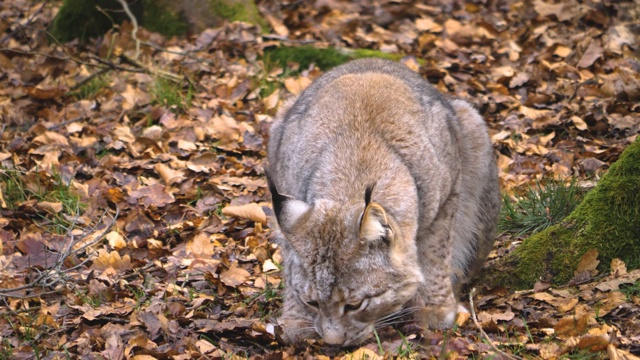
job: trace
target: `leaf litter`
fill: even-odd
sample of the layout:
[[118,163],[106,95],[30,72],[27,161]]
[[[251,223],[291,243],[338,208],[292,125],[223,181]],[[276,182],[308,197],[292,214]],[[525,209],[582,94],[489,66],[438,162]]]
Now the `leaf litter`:
[[[547,358],[591,356],[614,359],[637,359],[640,353],[640,272],[615,259],[610,274],[597,274],[597,253],[587,253],[570,284],[556,289],[541,279],[531,291],[515,292],[478,283],[479,293],[474,299],[478,326],[468,319],[451,332],[423,331],[410,323],[380,330],[375,340],[357,349],[334,350],[313,339],[300,348],[280,344],[277,316],[282,303],[281,255],[267,224],[270,212],[263,165],[269,126],[279,104],[306,88],[323,71],[315,67],[301,68],[292,62],[287,70],[261,59],[265,48],[300,43],[343,49],[365,48],[406,55],[401,61],[420,73],[442,92],[473,101],[489,124],[499,166],[501,187],[508,193],[548,177],[567,179],[572,176],[594,183],[640,133],[639,10],[634,1],[471,1],[467,2],[355,1],[280,2],[268,0],[258,2],[276,37],[267,36],[251,25],[235,21],[190,37],[168,39],[140,28],[138,38],[155,46],[144,46],[137,68],[130,63],[136,48],[127,22],[90,45],[48,43],[44,32],[57,8],[23,1],[1,3],[3,35],[0,39],[0,62],[5,72],[0,78],[0,115],[3,119],[0,140],[0,245],[0,320],[2,357],[14,359],[84,357],[155,359],[250,357],[276,359],[295,357],[339,358],[496,357],[534,357]],[[508,242],[501,237],[491,258],[499,257]],[[98,90],[82,88],[99,73]]]

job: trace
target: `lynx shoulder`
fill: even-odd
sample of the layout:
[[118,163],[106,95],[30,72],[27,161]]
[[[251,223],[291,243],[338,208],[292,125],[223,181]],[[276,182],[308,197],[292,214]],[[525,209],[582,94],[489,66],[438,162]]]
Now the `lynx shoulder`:
[[308,337],[321,336],[326,343],[346,346],[359,343],[370,336],[376,324],[387,323],[410,312],[425,326],[440,328],[451,327],[459,307],[456,290],[481,266],[492,246],[500,202],[495,161],[485,122],[474,108],[464,101],[443,96],[416,73],[400,64],[379,59],[364,59],[339,66],[320,77],[297,98],[283,105],[272,124],[268,149],[268,179],[278,226],[278,241],[282,248],[285,281],[284,308],[280,319],[286,340],[293,342]]

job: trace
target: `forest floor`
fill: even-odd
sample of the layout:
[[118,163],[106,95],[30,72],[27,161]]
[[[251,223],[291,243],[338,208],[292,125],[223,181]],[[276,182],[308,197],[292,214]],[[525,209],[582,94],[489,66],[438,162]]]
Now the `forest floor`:
[[[381,329],[370,342],[351,349],[332,349],[313,339],[297,348],[281,344],[276,320],[281,304],[281,254],[268,227],[269,201],[263,166],[269,127],[278,105],[310,84],[324,70],[305,61],[283,65],[263,55],[271,48],[287,46],[350,49],[367,48],[398,55],[398,60],[421,74],[442,92],[473,102],[489,124],[504,194],[512,194],[542,178],[577,179],[582,187],[593,186],[640,131],[640,7],[636,1],[567,0],[556,3],[542,0],[413,1],[409,0],[356,1],[320,0],[314,2],[265,0],[258,3],[273,31],[267,34],[246,23],[232,23],[197,34],[169,39],[141,28],[136,35],[142,41],[138,57],[131,24],[125,23],[89,44],[48,42],[46,30],[57,10],[55,3],[21,0],[0,2],[0,353],[0,359],[86,359],[291,358],[504,358],[637,359],[640,354],[640,270],[627,270],[622,262],[611,263],[612,273],[596,274],[596,258],[584,262],[591,275],[557,288],[542,280],[531,290],[517,292],[480,283],[472,300],[476,315],[449,332],[425,331],[411,324]],[[526,239],[522,236],[502,234],[489,258],[494,261]]]

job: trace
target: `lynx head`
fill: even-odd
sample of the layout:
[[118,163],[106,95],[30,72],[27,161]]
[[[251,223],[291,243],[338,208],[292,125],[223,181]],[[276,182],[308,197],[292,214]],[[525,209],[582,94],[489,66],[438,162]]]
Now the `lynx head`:
[[[279,193],[273,183],[269,180],[274,209],[280,230],[286,280],[285,313],[283,317],[289,316],[287,309],[296,308],[300,318],[309,319],[306,328],[312,328],[328,344],[346,346],[356,344],[370,336],[376,324],[381,325],[402,309],[404,304],[411,300],[423,278],[417,258],[414,240],[415,226],[401,228],[381,205],[371,201],[373,186],[363,189],[364,195],[359,201],[338,202],[327,200],[317,200],[312,205]],[[296,334],[299,329],[288,329],[285,321],[285,333]]]

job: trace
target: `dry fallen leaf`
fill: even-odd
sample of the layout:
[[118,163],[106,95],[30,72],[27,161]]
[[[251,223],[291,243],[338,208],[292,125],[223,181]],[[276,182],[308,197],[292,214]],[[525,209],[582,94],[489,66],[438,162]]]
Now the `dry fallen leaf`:
[[128,270],[132,269],[131,259],[129,255],[122,257],[120,255],[117,251],[108,252],[105,250],[100,250],[98,253],[98,257],[94,259],[93,263],[91,267],[94,269],[101,271],[105,271],[110,269],[117,273],[121,273]]
[[617,258],[613,258],[611,262],[611,276],[616,277],[627,274],[627,269],[625,263],[621,260]]
[[376,360],[380,360],[384,358],[380,356],[374,352],[374,351],[367,348],[359,348],[351,354],[347,356],[342,357],[341,359],[345,360],[352,359],[359,359]]
[[554,328],[556,334],[560,336],[575,336],[584,334],[587,330],[588,322],[588,315],[585,315],[578,318],[574,316],[570,316],[560,319]]
[[307,77],[301,77],[303,76],[296,78],[289,78],[285,80],[285,87],[288,91],[294,95],[298,95],[299,94],[307,87],[311,84],[311,80]]
[[267,223],[267,218],[262,207],[255,203],[249,203],[249,204],[237,206],[228,206],[222,209],[222,213],[227,216],[233,217],[237,217],[265,224]]
[[116,250],[119,250],[126,247],[126,243],[122,235],[116,231],[112,231],[105,236],[108,241],[110,246]]
[[470,318],[471,314],[469,312],[463,311],[465,312],[458,312],[456,315],[455,323],[458,327],[462,327],[463,326],[467,323]]
[[232,287],[236,287],[240,285],[249,279],[250,273],[242,268],[238,267],[233,267],[224,272],[220,276],[220,280],[226,285]]
[[577,65],[578,67],[585,68],[590,67],[598,58],[602,57],[604,49],[602,47],[599,39],[592,39],[592,40],[588,48],[583,55]]
[[507,311],[501,312],[491,313],[483,311],[478,314],[478,320],[484,324],[492,321],[497,323],[499,321],[508,321],[512,320],[515,316],[514,312],[510,310],[505,310]]
[[609,360],[640,360],[640,357],[634,355],[629,352],[629,351],[618,349],[613,345],[608,343],[607,348],[607,353],[609,357]]
[[174,170],[168,166],[161,163],[159,163],[154,166],[154,168],[162,178],[166,185],[172,185],[176,183],[179,183],[185,180],[184,171],[180,170]]
[[627,298],[625,294],[620,291],[615,291],[615,290],[608,293],[607,298],[603,302],[604,304],[598,308],[598,316],[604,316],[619,306],[623,304],[627,303]]
[[275,265],[271,259],[268,259],[263,263],[262,268],[263,273],[266,273],[270,271],[278,270],[279,268]]
[[566,301],[558,306],[558,311],[565,313],[566,312],[573,310],[576,305],[577,305],[578,301],[578,299],[576,298],[570,298],[572,299],[567,299]]
[[575,127],[580,130],[587,130],[588,128],[588,127],[585,121],[582,119],[576,116],[572,116],[571,119]]
[[57,213],[61,212],[63,208],[63,204],[60,202],[58,202],[40,201],[37,205],[37,207],[43,210],[53,213]]
[[186,244],[187,253],[190,253],[196,256],[209,257],[215,252],[214,246],[211,241],[207,235],[203,233],[199,233],[190,241]]
[[598,271],[596,269],[599,263],[598,256],[598,251],[595,249],[591,249],[586,252],[582,257],[574,273],[576,275],[584,272],[588,272],[592,276],[597,275]]

